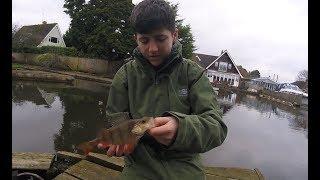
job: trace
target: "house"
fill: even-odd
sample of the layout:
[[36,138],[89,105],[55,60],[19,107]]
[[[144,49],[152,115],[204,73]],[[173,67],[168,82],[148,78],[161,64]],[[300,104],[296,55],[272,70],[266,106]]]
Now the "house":
[[278,83],[272,80],[268,77],[259,77],[261,78],[256,78],[251,80],[250,83],[252,85],[257,85],[257,86],[262,88],[265,89],[272,91],[276,91],[278,87]]
[[220,52],[222,53],[218,56],[206,55],[204,54],[194,53],[192,59],[205,69],[210,82],[212,83],[217,82],[221,83],[222,82],[226,82],[231,86],[238,87],[240,82],[240,79],[243,78],[243,77],[240,72],[234,61],[230,55],[227,50]]
[[48,23],[44,20],[42,24],[25,26],[22,27],[17,31],[12,40],[12,45],[15,46],[30,46],[34,47],[49,46],[55,46],[66,47],[64,40],[59,27],[57,23],[47,24]]
[[283,83],[278,85],[278,89],[276,89],[280,92],[286,93],[290,94],[301,95],[305,97],[308,97],[308,94],[302,91],[298,86],[291,83]]

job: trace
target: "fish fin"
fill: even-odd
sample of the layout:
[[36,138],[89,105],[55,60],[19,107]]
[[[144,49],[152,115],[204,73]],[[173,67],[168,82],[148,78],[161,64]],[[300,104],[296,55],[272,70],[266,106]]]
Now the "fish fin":
[[119,113],[114,113],[108,114],[106,115],[105,124],[106,124],[105,127],[110,128],[108,127],[113,127],[121,123],[130,119],[131,119],[131,116],[129,112],[117,112]]

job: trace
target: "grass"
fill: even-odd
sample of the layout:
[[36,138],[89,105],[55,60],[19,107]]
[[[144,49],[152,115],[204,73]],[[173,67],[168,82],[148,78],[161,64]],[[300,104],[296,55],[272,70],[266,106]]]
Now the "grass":
[[12,69],[22,69],[24,66],[21,64],[16,63],[12,63]]

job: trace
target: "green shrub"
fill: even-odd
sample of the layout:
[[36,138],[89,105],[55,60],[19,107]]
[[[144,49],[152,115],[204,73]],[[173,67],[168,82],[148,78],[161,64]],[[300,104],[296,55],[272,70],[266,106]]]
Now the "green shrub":
[[49,68],[58,69],[65,69],[70,70],[70,66],[69,68],[58,56],[57,58],[57,54],[49,53],[44,53],[46,54],[41,54],[36,57],[34,61],[35,61],[35,63],[41,66]]
[[64,47],[48,46],[36,47],[20,46],[16,46],[12,47],[12,49],[13,52],[22,53],[29,53],[40,54],[51,53],[59,55],[68,56],[78,56],[79,53],[78,52],[75,47]]
[[23,65],[21,64],[16,63],[12,63],[12,69],[19,69],[23,68]]

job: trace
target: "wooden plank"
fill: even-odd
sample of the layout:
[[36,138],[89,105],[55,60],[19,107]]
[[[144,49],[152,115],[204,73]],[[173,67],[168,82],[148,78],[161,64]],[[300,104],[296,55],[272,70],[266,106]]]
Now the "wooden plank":
[[82,161],[80,160],[85,159],[85,156],[78,154],[73,153],[65,151],[58,151],[57,154],[58,158],[69,159],[71,159],[77,161]]
[[256,170],[239,168],[235,168],[217,167],[205,167],[205,173],[210,176],[214,176],[209,178],[211,178],[215,177],[216,178],[221,177],[223,180],[223,177],[227,178],[248,180],[262,180],[264,179],[261,173],[259,174],[258,175]]
[[17,152],[13,152],[12,155],[12,169],[34,170],[45,170],[49,169],[50,164],[52,159],[54,155],[50,153],[35,153],[27,152],[21,153]]
[[78,180],[80,179],[66,173],[63,173],[59,175],[52,180]]
[[83,160],[68,168],[65,172],[66,173],[80,179],[87,180],[93,180],[91,179],[99,180],[101,179],[106,180],[104,179],[113,180],[118,180],[121,172],[110,169],[86,160]]
[[90,161],[105,167],[113,169],[113,170],[122,171],[123,168],[125,163],[123,157],[110,157],[104,154],[94,153],[90,152],[86,157],[86,160]]

